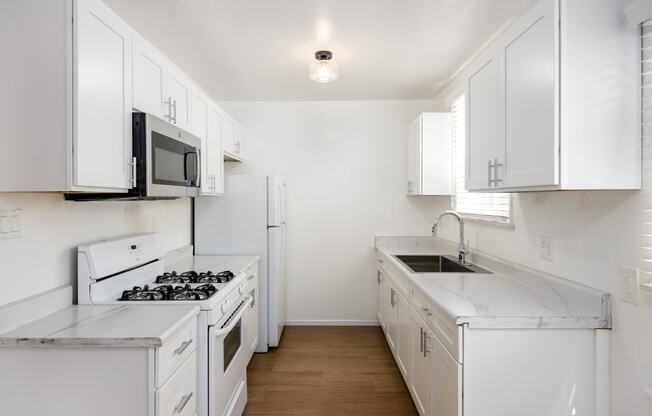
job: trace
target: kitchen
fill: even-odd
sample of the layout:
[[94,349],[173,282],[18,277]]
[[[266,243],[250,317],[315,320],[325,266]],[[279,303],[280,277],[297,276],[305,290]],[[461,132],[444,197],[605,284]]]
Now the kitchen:
[[[10,59],[1,68],[7,131],[0,156],[0,251],[4,291],[0,292],[0,369],[23,353],[28,363],[38,356],[55,368],[57,352],[73,363],[84,348],[96,354],[178,348],[189,339],[194,341],[176,356],[196,356],[196,390],[181,391],[158,403],[156,396],[186,365],[178,363],[159,381],[156,373],[145,384],[147,410],[115,409],[111,401],[92,400],[120,384],[104,385],[84,366],[64,367],[81,373],[58,383],[60,394],[38,398],[33,392],[53,382],[29,365],[22,378],[12,370],[2,372],[2,400],[14,414],[165,414],[160,403],[170,403],[169,414],[649,415],[652,408],[647,98],[651,16],[649,1],[480,1],[361,2],[345,5],[333,1],[211,2],[186,4],[150,0],[7,1],[0,5],[2,45]],[[212,304],[237,293],[236,313],[255,303],[248,278],[258,255],[257,276],[251,280],[268,285],[269,247],[283,247],[285,289],[276,298],[285,324],[278,347],[254,337],[257,344],[240,391],[249,389],[246,401],[222,403],[207,388],[212,360],[203,353]],[[146,267],[148,279],[167,272],[232,270],[235,278],[206,302],[123,306],[135,316],[163,308],[154,326],[135,335],[128,318],[103,339],[35,334],[39,323],[59,324],[73,303],[101,314],[117,306],[120,293],[144,282],[140,276],[131,281],[131,267]],[[196,171],[200,188],[195,198],[147,186],[147,177],[157,175],[151,159],[135,165],[133,111],[161,120],[159,132],[171,129],[201,142],[183,166]],[[106,238],[139,243],[130,260],[119,261],[110,253],[109,270],[84,281],[79,253]],[[415,379],[417,357],[452,356],[460,384],[442,388],[435,382],[423,401]],[[285,182],[284,241],[269,244],[264,198],[256,192],[269,177]],[[411,273],[411,268],[433,265],[403,262],[393,255],[450,255],[491,273]],[[387,311],[408,312],[407,360]],[[86,306],[81,293],[97,281],[107,287],[108,304]],[[195,318],[204,334],[171,340],[164,325],[177,328]],[[24,304],[49,294],[57,299],[53,320]],[[520,71],[509,72],[508,46],[522,38],[544,47],[514,48]],[[151,200],[96,199],[91,195],[148,191]],[[310,77],[322,65],[336,74],[333,82],[316,83]],[[137,338],[138,345],[100,348],[94,343]],[[456,294],[476,302],[470,315],[465,304],[451,302],[445,294]],[[129,380],[117,367],[105,369],[110,380]],[[460,223],[444,211],[455,210],[462,214],[465,234],[460,242]],[[191,256],[218,256],[217,263],[194,264]],[[89,332],[110,333],[107,327],[84,321]],[[94,379],[99,389],[69,394]],[[78,346],[36,347],[66,340]],[[238,179],[259,178],[252,186],[236,185]],[[175,170],[171,158],[157,171]],[[430,322],[422,307],[445,323]],[[424,354],[423,329],[428,329],[428,350]],[[499,332],[507,338],[473,338]],[[30,389],[29,404],[19,389]]]

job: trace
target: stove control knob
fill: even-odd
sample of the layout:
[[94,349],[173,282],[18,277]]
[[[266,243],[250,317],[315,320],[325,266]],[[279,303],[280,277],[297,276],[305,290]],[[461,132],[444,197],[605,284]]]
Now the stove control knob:
[[241,285],[239,288],[239,292],[241,295],[244,294],[245,290],[245,287]]
[[226,313],[228,309],[228,302],[224,302],[221,306],[221,309],[222,313]]

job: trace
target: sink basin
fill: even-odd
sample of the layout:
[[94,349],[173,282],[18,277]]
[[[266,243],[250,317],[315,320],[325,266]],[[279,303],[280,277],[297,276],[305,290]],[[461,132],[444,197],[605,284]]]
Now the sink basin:
[[394,255],[398,260],[414,273],[492,273],[472,264],[460,264],[457,259],[451,256],[441,255]]

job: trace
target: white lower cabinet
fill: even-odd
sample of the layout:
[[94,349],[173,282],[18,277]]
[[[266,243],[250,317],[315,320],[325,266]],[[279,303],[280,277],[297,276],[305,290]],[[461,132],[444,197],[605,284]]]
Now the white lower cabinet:
[[[523,416],[578,415],[607,416],[609,409],[604,397],[608,397],[609,330],[585,328],[469,328],[468,324],[458,325],[434,302],[383,256],[379,261],[377,295],[379,299],[377,312],[390,347],[420,416]],[[404,279],[408,279],[409,297],[405,295]]]
[[[106,344],[61,346],[5,347],[0,350],[0,368],[12,377],[0,377],[0,394],[3,398],[3,415],[39,416],[44,415],[87,416],[193,416],[197,411],[197,317],[193,317],[176,323],[169,329],[171,333],[163,338],[160,346],[129,345],[134,339],[101,340],[109,340]],[[40,392],[36,400],[33,392]]]

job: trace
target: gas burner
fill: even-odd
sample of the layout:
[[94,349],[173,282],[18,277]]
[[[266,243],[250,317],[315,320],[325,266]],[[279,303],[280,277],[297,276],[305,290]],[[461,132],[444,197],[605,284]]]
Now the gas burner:
[[217,288],[211,284],[206,284],[194,287],[189,284],[182,286],[163,285],[152,288],[147,285],[140,287],[136,286],[132,289],[123,291],[122,296],[117,300],[122,301],[142,301],[165,300],[203,300],[208,298],[217,292]]
[[199,273],[193,271],[189,271],[179,274],[174,271],[170,272],[166,272],[162,275],[157,276],[155,283],[165,283],[169,284],[188,283],[228,283],[235,275],[230,271],[225,271],[215,274],[211,271]]
[[170,272],[166,272],[161,275],[157,276],[155,283],[193,283],[197,276],[197,273],[192,271],[181,273],[180,276],[177,272],[174,271]]
[[209,272],[201,273],[197,276],[196,281],[198,283],[226,283],[230,281],[235,275],[230,271],[223,271],[214,275],[212,271],[207,271]]
[[156,300],[164,300],[166,296],[166,293],[158,288],[150,289],[148,285],[145,285],[143,288],[136,286],[132,289],[123,291],[122,296],[118,300],[124,301],[125,300],[143,301]]

